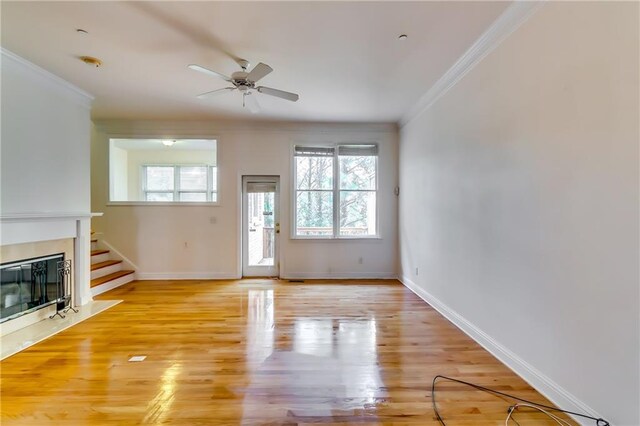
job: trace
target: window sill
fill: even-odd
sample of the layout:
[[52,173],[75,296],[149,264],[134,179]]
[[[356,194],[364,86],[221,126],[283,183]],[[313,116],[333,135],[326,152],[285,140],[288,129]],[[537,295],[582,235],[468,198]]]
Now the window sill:
[[331,237],[311,237],[291,236],[289,240],[298,241],[312,241],[316,242],[320,241],[333,242],[356,241],[362,242],[363,241],[379,241],[383,239],[381,236],[356,237],[341,237],[337,238]]
[[105,206],[192,206],[196,207],[211,206],[220,207],[222,203],[216,202],[152,202],[136,201],[130,202],[119,201],[115,202],[108,202]]

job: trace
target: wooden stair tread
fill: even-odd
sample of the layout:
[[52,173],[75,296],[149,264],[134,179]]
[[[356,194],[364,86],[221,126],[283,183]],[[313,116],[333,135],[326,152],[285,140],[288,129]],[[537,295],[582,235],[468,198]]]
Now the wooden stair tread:
[[102,254],[109,253],[109,250],[101,249],[97,249],[99,250],[92,250],[91,252],[91,256],[93,256]]
[[121,263],[122,263],[122,260],[106,260],[108,261],[99,262],[91,265],[91,271],[114,265]]
[[93,287],[100,285],[105,283],[119,278],[130,274],[133,274],[135,272],[132,270],[121,270],[123,271],[118,271],[108,275],[102,277],[96,278],[91,280],[91,282],[90,286]]
[[97,242],[99,240],[95,239],[91,239],[92,244],[93,242]]

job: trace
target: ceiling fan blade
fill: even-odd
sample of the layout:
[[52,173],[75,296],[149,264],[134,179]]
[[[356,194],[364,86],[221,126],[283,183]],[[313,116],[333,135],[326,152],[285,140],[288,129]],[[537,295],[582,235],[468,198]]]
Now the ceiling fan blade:
[[256,113],[260,111],[260,106],[257,100],[257,98],[255,94],[250,93],[244,95],[244,99],[246,107],[250,110],[250,112],[255,114]]
[[299,95],[294,93],[284,91],[262,86],[255,88],[258,92],[277,97],[291,101],[295,102],[299,99]]
[[219,73],[203,67],[196,64],[191,64],[187,66],[190,69],[204,73],[210,75],[221,78],[226,81],[231,82],[233,81],[229,78],[229,77]]
[[219,89],[208,92],[203,93],[199,95],[197,95],[197,98],[202,99],[214,96],[220,94],[225,93],[229,91],[237,89],[234,87],[227,87],[225,88]]
[[258,63],[253,69],[247,76],[246,79],[255,83],[256,82],[264,77],[273,71],[271,67],[263,63]]

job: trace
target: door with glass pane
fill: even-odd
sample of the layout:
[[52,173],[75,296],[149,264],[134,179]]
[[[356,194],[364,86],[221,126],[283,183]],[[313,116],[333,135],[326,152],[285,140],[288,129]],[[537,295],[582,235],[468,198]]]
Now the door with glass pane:
[[244,176],[242,184],[242,240],[243,276],[249,277],[262,276],[274,277],[279,275],[278,244],[280,230],[279,213],[279,178],[267,176]]

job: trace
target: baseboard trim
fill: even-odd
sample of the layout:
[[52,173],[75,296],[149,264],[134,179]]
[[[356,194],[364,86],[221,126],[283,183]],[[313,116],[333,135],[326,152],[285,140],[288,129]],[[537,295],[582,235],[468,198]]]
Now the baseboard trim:
[[227,273],[197,272],[178,273],[172,272],[163,272],[159,273],[147,272],[136,272],[136,279],[141,281],[150,280],[231,280],[240,279],[235,274]]
[[[447,305],[405,276],[401,276],[397,279],[406,287],[423,300],[494,356],[558,407],[577,412],[581,412],[597,418],[603,418],[595,410],[563,388],[558,384],[494,339]],[[574,420],[580,424],[584,424],[584,420],[573,416]]]
[[340,272],[334,273],[298,272],[289,272],[280,276],[283,279],[397,279],[397,274],[393,273],[363,273],[359,272],[349,273]]

